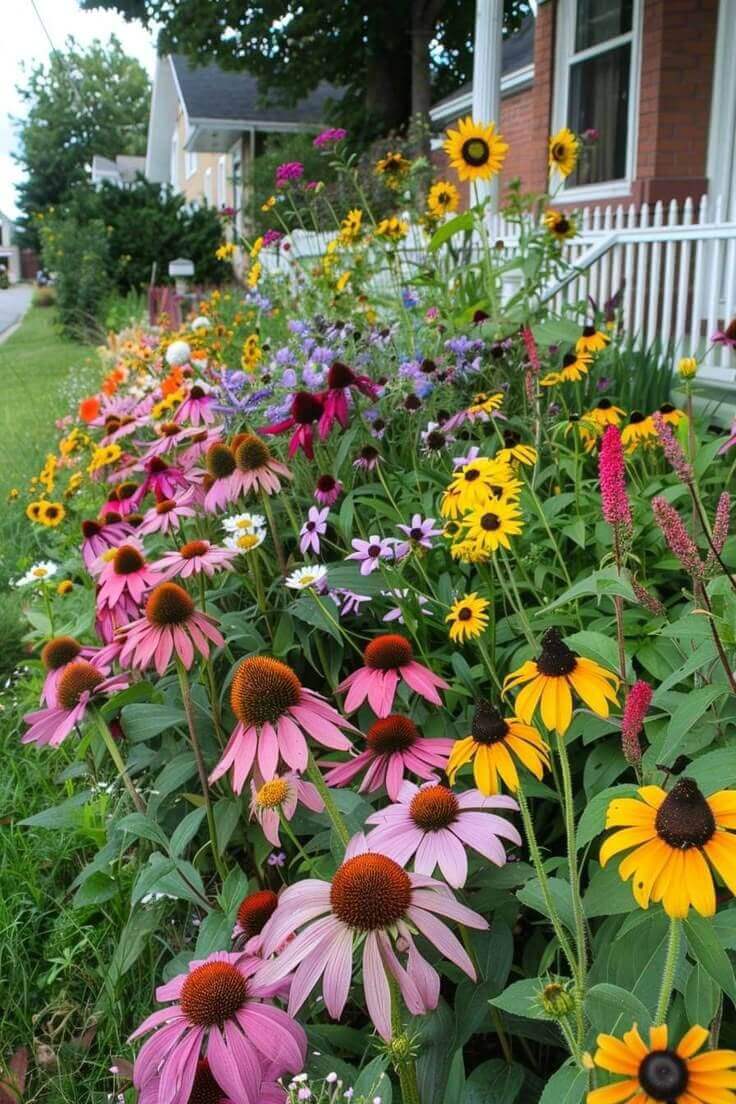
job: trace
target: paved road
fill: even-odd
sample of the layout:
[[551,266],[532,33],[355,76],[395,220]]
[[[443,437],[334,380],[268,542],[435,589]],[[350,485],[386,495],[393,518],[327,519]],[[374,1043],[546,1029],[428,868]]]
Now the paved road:
[[0,291],[0,341],[4,340],[3,336],[23,315],[30,304],[34,288],[28,284],[14,286]]

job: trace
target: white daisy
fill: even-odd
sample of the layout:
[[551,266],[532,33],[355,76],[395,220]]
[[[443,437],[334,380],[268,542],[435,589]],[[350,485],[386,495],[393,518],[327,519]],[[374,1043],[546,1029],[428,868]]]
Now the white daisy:
[[255,529],[248,531],[240,531],[231,536],[226,537],[223,542],[224,546],[229,549],[244,554],[251,552],[262,544],[267,533],[262,529]]
[[197,316],[191,323],[191,329],[195,332],[199,330],[209,330],[211,327],[211,320],[205,316]]
[[306,589],[312,587],[319,589],[321,585],[325,582],[327,575],[327,568],[321,564],[296,569],[285,579],[285,585],[291,589],[300,590]]
[[222,519],[222,524],[225,530],[231,533],[235,533],[265,530],[266,526],[266,520],[264,516],[259,514],[245,512],[238,514],[229,516]]
[[39,561],[28,570],[25,575],[16,581],[15,586],[24,586],[32,584],[38,584],[55,575],[58,570],[58,565],[50,561]]

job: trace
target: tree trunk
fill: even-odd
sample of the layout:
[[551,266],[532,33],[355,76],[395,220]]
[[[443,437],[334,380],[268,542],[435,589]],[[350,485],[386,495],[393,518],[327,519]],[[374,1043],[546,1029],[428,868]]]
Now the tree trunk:
[[[432,97],[429,47],[435,32],[436,23],[443,6],[443,0],[412,0],[411,23],[411,113],[413,117],[420,116],[428,124]],[[429,155],[430,145],[428,125],[422,136],[422,152]]]

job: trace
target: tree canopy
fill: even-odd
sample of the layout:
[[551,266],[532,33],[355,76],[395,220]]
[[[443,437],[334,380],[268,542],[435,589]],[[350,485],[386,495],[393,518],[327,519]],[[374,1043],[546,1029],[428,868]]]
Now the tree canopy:
[[117,39],[112,37],[106,45],[97,40],[85,49],[69,37],[63,50],[52,53],[48,63],[35,65],[28,74],[26,82],[18,91],[27,107],[26,118],[14,120],[19,133],[20,149],[15,158],[25,169],[25,178],[18,187],[18,204],[23,214],[24,236],[30,245],[36,243],[34,216],[63,201],[75,185],[86,180],[92,157],[96,154],[111,158],[119,154],[140,154],[145,152],[151,86],[146,72],[137,60],[126,55]]

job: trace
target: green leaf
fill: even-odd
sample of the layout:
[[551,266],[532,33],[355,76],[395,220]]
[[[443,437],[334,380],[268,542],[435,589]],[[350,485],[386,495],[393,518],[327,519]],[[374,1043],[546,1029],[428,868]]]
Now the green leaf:
[[518,1098],[525,1081],[525,1070],[519,1065],[509,1065],[501,1059],[491,1059],[478,1066],[472,1071],[466,1083],[463,1104],[515,1104]]
[[590,988],[585,1001],[585,1007],[589,1018],[596,1031],[614,1034],[619,1034],[637,1023],[640,1030],[647,1030],[651,1021],[649,1012],[642,1002],[634,995],[618,986],[607,983],[600,983]]
[[370,1061],[361,1071],[353,1087],[356,1097],[365,1096],[369,1101],[378,1095],[385,1104],[390,1104],[392,1097],[392,1085],[387,1073],[388,1061],[386,1055],[379,1055]]
[[347,589],[356,593],[372,597],[390,588],[381,571],[375,571],[367,576],[361,575],[358,565],[352,562],[328,565],[328,578],[329,586],[334,589]]
[[103,974],[105,987],[114,999],[116,989],[120,980],[132,967],[141,955],[159,923],[159,914],[157,910],[140,908],[133,911],[123,929],[107,970]]
[[473,215],[471,211],[467,211],[462,214],[444,223],[437,230],[434,234],[429,244],[428,251],[433,252],[438,249],[455,235],[459,233],[470,232],[473,228]]
[[531,327],[535,341],[542,346],[559,345],[569,343],[575,343],[580,336],[580,328],[578,324],[568,320],[549,318],[544,321],[536,323]]
[[233,921],[227,914],[219,910],[213,910],[203,920],[200,926],[196,946],[196,957],[206,957],[216,951],[230,950],[232,941]]
[[196,834],[206,813],[206,808],[202,806],[194,809],[181,820],[171,837],[170,844],[170,853],[175,857],[180,856]]
[[586,916],[590,918],[630,912],[635,903],[629,882],[621,880],[618,870],[618,861],[612,861],[606,868],[597,870],[593,875],[583,898],[583,905]]
[[128,739],[133,742],[146,741],[170,728],[183,727],[187,721],[182,709],[167,705],[148,704],[129,704],[123,708],[121,717],[122,725]]
[[731,962],[726,951],[720,945],[709,920],[691,912],[689,919],[684,921],[683,925],[690,953],[722,991],[734,1002],[736,1002],[736,980]]
[[102,903],[113,898],[121,892],[121,886],[118,881],[106,874],[98,871],[85,880],[76,892],[72,901],[72,907],[79,908]]
[[[548,879],[549,890],[554,904],[562,922],[570,931],[574,932],[575,926],[571,897],[570,884],[563,879],[552,877]],[[551,919],[538,879],[534,878],[517,892],[517,898],[524,904]]]
[[672,714],[662,746],[658,754],[658,761],[669,766],[675,761],[684,738],[716,701],[730,692],[726,685],[713,684],[691,690],[682,695],[677,710]]
[[617,798],[634,797],[637,793],[637,787],[632,784],[622,784],[606,788],[594,796],[587,804],[578,823],[576,839],[578,850],[590,842],[604,830],[606,811],[611,801]]
[[501,994],[491,999],[490,1003],[509,1013],[529,1019],[542,1020],[548,1020],[552,1018],[546,1014],[539,1002],[539,998],[547,983],[545,979],[539,978],[531,978],[515,982],[504,990]]
[[153,819],[139,812],[134,812],[121,819],[116,825],[119,830],[139,838],[144,838],[156,843],[167,851],[169,847],[169,841],[162,829]]
[[684,995],[687,1018],[689,1023],[701,1025],[707,1028],[716,1014],[721,990],[717,984],[699,963],[696,963],[688,978]]
[[339,611],[334,599],[328,596],[319,597],[304,593],[288,607],[292,615],[307,624],[321,631],[326,633],[339,643],[341,639],[341,634],[338,626],[339,622]]
[[538,1104],[583,1104],[588,1088],[588,1073],[569,1060],[547,1082]]
[[736,755],[733,748],[723,748],[708,752],[694,760],[688,764],[686,773],[688,777],[694,780],[705,794],[709,795],[717,790],[732,786],[736,781]]
[[593,572],[585,578],[575,583],[560,596],[544,606],[544,613],[568,604],[580,597],[592,595],[599,597],[607,597],[620,596],[631,602],[636,600],[630,584],[625,576],[619,576],[614,568],[607,568]]
[[228,913],[236,911],[248,890],[248,879],[246,873],[239,867],[233,867],[228,873],[221,890],[219,898],[223,908]]
[[82,810],[91,797],[91,791],[84,791],[69,798],[60,804],[49,808],[20,821],[20,826],[27,827],[38,827],[51,829],[72,828],[80,827],[82,820]]

